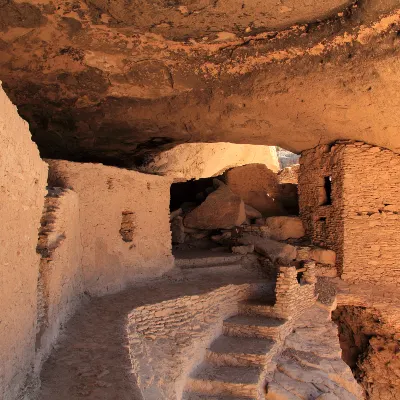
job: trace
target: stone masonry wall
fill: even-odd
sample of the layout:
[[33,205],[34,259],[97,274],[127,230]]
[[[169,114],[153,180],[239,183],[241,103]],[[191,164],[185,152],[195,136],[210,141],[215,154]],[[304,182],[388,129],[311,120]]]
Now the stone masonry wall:
[[299,282],[298,280],[299,272],[294,266],[279,266],[275,290],[275,304],[268,308],[264,306],[264,310],[271,316],[278,318],[284,318],[294,320],[308,308],[312,306],[316,301],[315,288],[316,279],[315,274],[315,262],[306,262]]
[[159,276],[173,267],[173,259],[171,251],[171,235],[169,221],[169,194],[171,181],[165,178],[97,164],[86,164],[54,160],[48,160],[50,167],[50,176],[49,180],[52,185],[71,189],[78,193],[80,208],[80,226],[83,249],[82,264],[86,291],[94,295],[99,295],[115,292],[122,289],[131,283]]
[[189,373],[204,359],[206,349],[216,337],[222,333],[222,321],[238,312],[238,303],[252,296],[257,297],[268,291],[271,286],[260,283],[246,283],[225,285],[200,295],[184,296],[175,299],[141,307],[134,309],[129,316],[128,331],[132,363],[143,398],[177,400],[182,398],[182,393]]
[[[299,192],[299,201],[300,213],[307,234],[315,245],[327,248],[335,251],[337,255],[337,263],[340,267],[343,262],[343,241],[344,229],[342,216],[343,214],[343,192],[344,178],[343,159],[344,145],[339,145],[331,146],[325,145],[303,152],[300,159]],[[330,205],[326,190],[326,180],[330,177],[331,193],[330,195],[331,199]]]
[[374,283],[400,285],[400,265],[399,261],[400,247],[400,155],[388,150],[362,143],[356,143],[346,146],[344,153],[344,167],[345,173],[343,218],[344,224],[343,263],[343,273],[342,278],[350,282],[358,282],[362,281]]
[[16,109],[0,87],[0,205],[0,219],[1,223],[0,234],[0,338],[0,399],[5,400],[14,400],[23,388],[31,371],[35,352],[37,285],[40,258],[36,251],[40,221],[46,190],[47,166],[40,158],[37,147],[31,140],[28,124],[20,118]]
[[[398,260],[400,249],[400,156],[390,151],[360,142],[353,143],[339,143],[331,147],[321,146],[303,153],[300,162],[300,173],[299,186],[301,215],[307,232],[314,244],[336,250],[338,267],[343,279],[353,283],[360,282],[400,284],[400,271]],[[331,176],[331,205],[323,205],[324,191],[324,180],[325,176]]]
[[70,190],[58,188],[50,189],[45,201],[45,207],[43,212],[37,250],[41,256],[40,268],[38,282],[38,316],[36,342],[36,370],[40,369],[42,363],[47,357],[58,336],[61,326],[66,323],[69,318],[73,314],[80,303],[83,291],[83,278],[81,264],[82,252],[81,235],[79,221],[79,206],[78,195]]

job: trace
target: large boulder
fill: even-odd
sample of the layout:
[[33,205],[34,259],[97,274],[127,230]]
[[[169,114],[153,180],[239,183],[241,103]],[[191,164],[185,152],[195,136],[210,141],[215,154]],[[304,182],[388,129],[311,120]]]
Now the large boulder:
[[244,245],[254,245],[255,251],[267,257],[274,262],[278,260],[283,263],[289,263],[295,259],[297,254],[296,248],[294,246],[258,236],[249,234],[244,234],[239,240],[240,243]]
[[270,230],[271,239],[278,240],[286,240],[290,238],[295,238],[295,239],[303,237],[305,235],[305,231],[301,220],[299,217],[279,216],[267,218],[265,224]]
[[263,164],[249,164],[239,167],[230,169],[225,175],[226,182],[230,189],[244,200],[244,202],[259,211],[265,216],[282,215],[288,214],[277,199],[280,192],[277,175]]
[[304,246],[306,247],[297,247],[297,255],[296,259],[300,261],[313,260],[320,264],[335,266],[336,264],[336,255],[335,251],[318,247],[310,247]]
[[222,184],[219,188],[209,195],[203,203],[188,214],[184,220],[184,225],[189,228],[206,229],[230,229],[236,226],[240,226],[246,219],[245,207],[242,199],[231,191],[226,185]]
[[246,217],[250,219],[258,219],[262,218],[262,214],[257,210],[251,206],[245,204],[245,209]]
[[327,249],[314,247],[310,252],[310,258],[318,263],[322,264],[335,265],[336,263],[336,255],[335,251]]

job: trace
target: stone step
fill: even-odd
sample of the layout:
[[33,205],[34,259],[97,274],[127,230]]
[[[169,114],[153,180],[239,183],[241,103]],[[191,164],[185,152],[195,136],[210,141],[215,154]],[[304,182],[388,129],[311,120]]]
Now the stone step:
[[207,350],[206,356],[209,363],[214,365],[241,366],[264,366],[272,357],[274,353],[272,350],[276,342],[269,339],[235,337],[222,335],[215,340]]
[[243,397],[239,397],[235,396],[234,397],[230,396],[214,396],[206,394],[201,394],[195,393],[187,392],[183,394],[182,399],[183,400],[256,400],[256,398]]
[[239,308],[239,314],[245,315],[256,316],[262,316],[275,318],[280,317],[279,313],[274,309],[275,299],[273,298],[268,298],[264,299],[260,299],[248,300],[240,302],[238,306]]
[[219,253],[207,252],[193,252],[192,254],[188,253],[187,255],[177,255],[175,259],[175,266],[182,269],[201,268],[205,268],[207,267],[240,264],[242,257],[241,255],[232,254],[223,252]]
[[205,395],[217,396],[230,396],[243,397],[247,399],[257,398],[260,377],[262,370],[255,367],[243,367],[221,366],[217,366],[207,363],[202,363],[199,367],[188,379],[187,384],[187,391]]
[[250,274],[248,270],[244,269],[241,265],[237,264],[233,264],[229,265],[219,265],[207,267],[197,268],[186,268],[180,270],[183,277],[188,278],[199,275],[199,274],[204,275],[211,275],[216,274],[228,276],[233,276],[244,275],[249,276]]
[[258,316],[244,315],[237,315],[228,319],[223,322],[223,334],[227,336],[242,337],[269,338],[275,340],[282,340],[290,332],[290,327],[287,320],[283,319]]

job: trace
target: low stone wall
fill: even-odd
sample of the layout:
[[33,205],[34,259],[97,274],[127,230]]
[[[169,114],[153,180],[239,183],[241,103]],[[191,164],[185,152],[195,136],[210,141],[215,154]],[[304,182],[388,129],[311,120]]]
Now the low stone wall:
[[42,217],[37,251],[41,254],[41,258],[38,282],[38,310],[36,344],[36,371],[40,369],[42,363],[48,356],[58,336],[60,329],[72,315],[80,303],[83,290],[83,277],[81,265],[82,253],[81,234],[79,220],[79,204],[78,195],[70,190],[56,188],[50,189],[45,201],[45,205]]
[[132,283],[159,276],[173,267],[173,258],[171,250],[171,236],[169,218],[169,194],[171,181],[165,178],[107,166],[100,164],[82,163],[54,160],[48,160],[50,167],[49,180],[52,185],[72,189],[79,195],[81,239],[83,247],[82,264],[86,291],[94,295],[101,295],[118,291]]
[[1,362],[0,373],[0,399],[5,400],[15,400],[27,381],[27,376],[31,373],[35,350],[37,285],[40,258],[36,251],[38,232],[46,192],[47,166],[40,158],[37,147],[31,140],[28,124],[19,117],[16,107],[12,105],[0,86],[0,144],[1,148],[0,161],[0,219],[1,223],[0,236],[0,308],[0,358]]
[[295,267],[280,267],[277,280],[275,292],[276,292],[276,302],[274,306],[274,311],[279,315],[286,318],[295,319],[315,303],[316,299],[315,292],[315,285],[316,281],[315,274],[315,264],[312,262],[307,263],[302,277],[300,277],[300,282],[298,282],[298,272]]
[[136,308],[129,316],[128,331],[132,363],[143,397],[149,399],[180,399],[189,373],[204,359],[206,349],[216,337],[222,333],[222,321],[238,312],[238,302],[253,296],[263,295],[271,286],[258,283],[244,283],[227,285],[200,295],[182,297],[172,300]]

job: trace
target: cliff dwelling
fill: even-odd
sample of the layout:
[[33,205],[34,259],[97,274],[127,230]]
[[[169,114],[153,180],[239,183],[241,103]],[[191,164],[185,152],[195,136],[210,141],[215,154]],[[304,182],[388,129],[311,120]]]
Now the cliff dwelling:
[[79,0],[0,0],[0,400],[400,400],[400,9],[398,0],[307,0],[125,1]]

